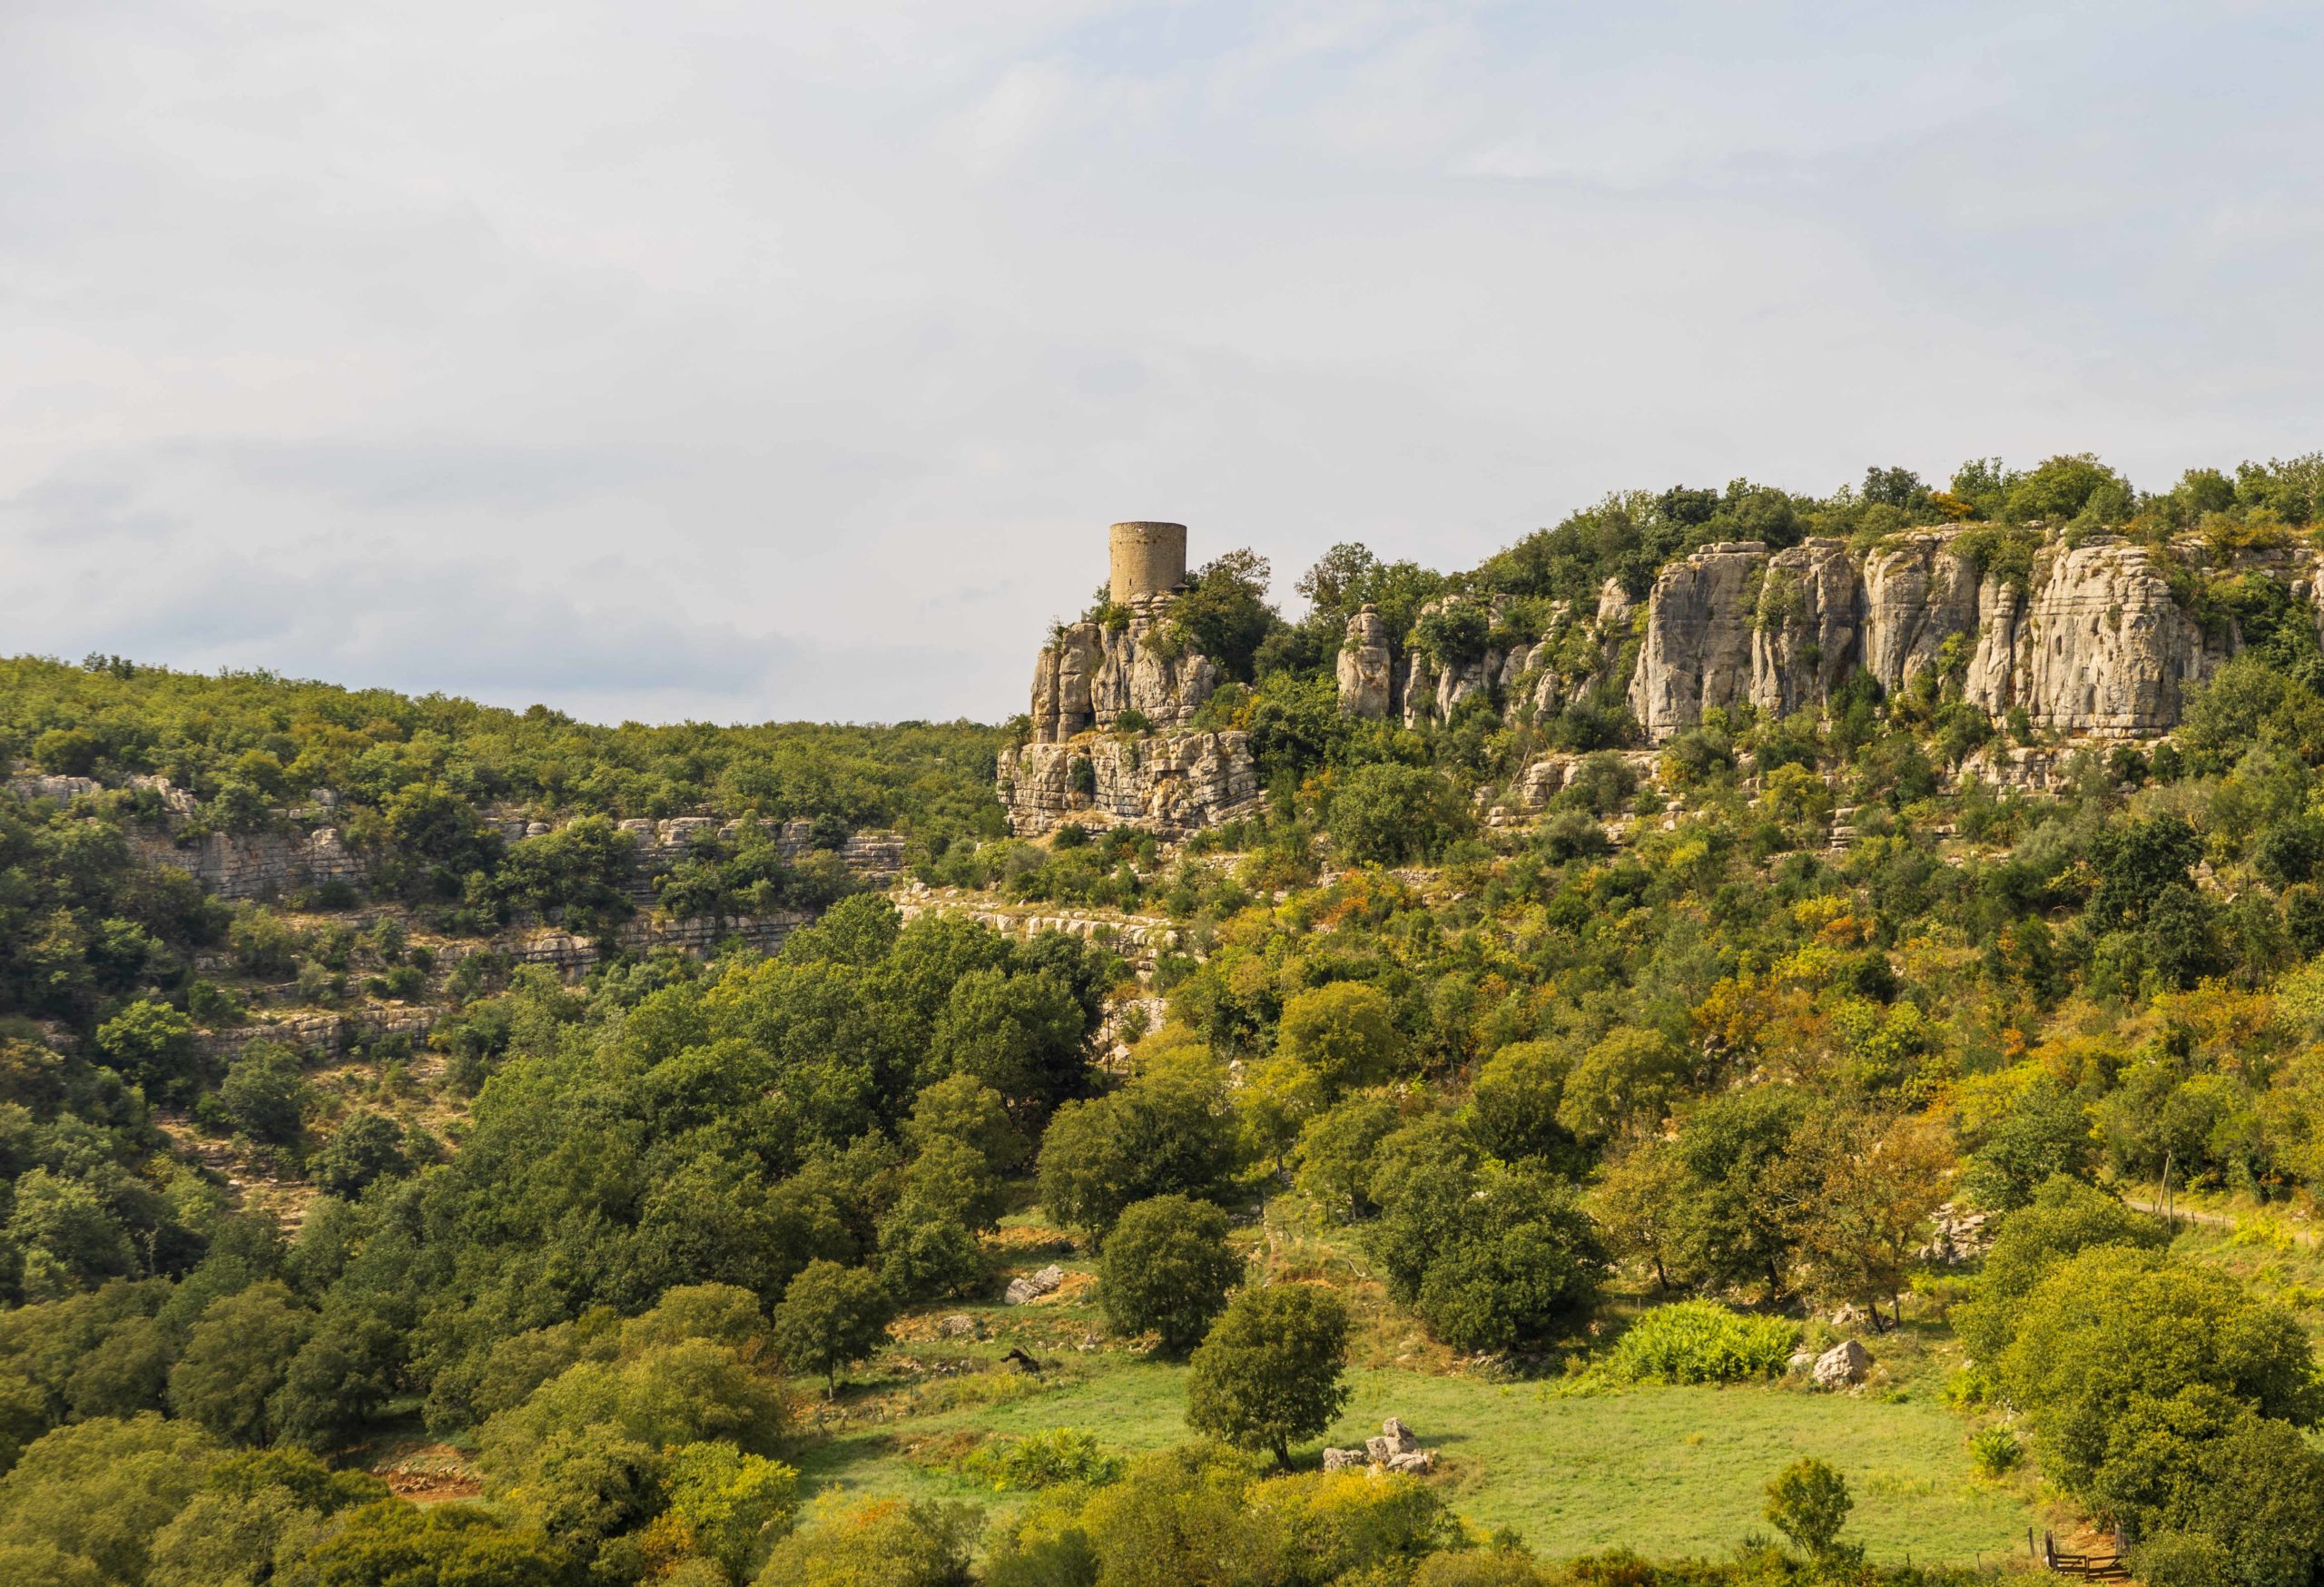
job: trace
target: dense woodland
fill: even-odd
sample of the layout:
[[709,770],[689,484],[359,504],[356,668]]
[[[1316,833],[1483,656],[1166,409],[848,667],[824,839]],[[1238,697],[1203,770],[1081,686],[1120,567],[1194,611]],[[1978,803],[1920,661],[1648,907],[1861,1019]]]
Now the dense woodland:
[[[1820,500],[1747,484],[1620,496],[1450,577],[1342,546],[1297,582],[1307,614],[1285,621],[1248,552],[1203,568],[1177,620],[1230,675],[1205,719],[1251,732],[1266,812],[1173,849],[1128,829],[1007,839],[990,782],[1006,728],[619,727],[248,675],[203,679],[117,660],[0,662],[0,755],[98,791],[0,800],[0,1581],[86,1583],[1317,1583],[1746,1582],[1935,1577],[1850,1542],[1848,1516],[1880,1503],[1807,1458],[1769,1486],[1767,1524],[1718,1560],[1566,1559],[1466,1520],[1458,1479],[1315,1469],[1352,1359],[1385,1327],[1417,1329],[1442,1370],[1556,1397],[1781,1382],[1801,1346],[1925,1342],[1978,1472],[2126,1539],[2142,1580],[2175,1587],[2306,1587],[2324,1567],[2318,1289],[2209,1259],[2143,1208],[2188,1194],[2290,1229],[2324,1184],[2324,648],[2280,582],[2219,572],[2189,547],[2307,545],[2324,506],[2324,459],[2198,471],[2156,494],[2078,457],[2020,472],[1973,462],[1941,490],[1893,468]],[[2234,614],[2251,648],[2202,688],[2168,744],[2083,752],[2056,794],[2004,794],[1955,772],[1977,744],[2033,729],[1984,719],[1941,668],[1894,697],[1854,687],[1818,717],[1715,714],[1640,772],[1618,680],[1542,721],[1489,700],[1417,730],[1343,718],[1331,675],[1348,614],[1373,602],[1408,644],[1452,657],[1491,638],[1437,596],[1491,594],[1507,632],[1539,639],[1610,577],[1640,593],[1665,559],[1716,539],[1881,535],[1958,523],[1996,567],[2025,567],[2041,535],[2119,529],[2165,550],[2194,610]],[[817,1492],[803,1474],[837,1415],[873,1393],[973,1395],[1016,1378],[965,1346],[938,1385],[930,1319],[979,1306],[1059,1234],[1085,1260],[1115,1354],[1185,1363],[1185,1441],[1134,1450],[1096,1429],[986,1441],[959,1460],[1008,1506]],[[826,853],[854,830],[901,830],[916,880],[976,900],[1167,916],[1179,934],[1143,986],[1107,943],[899,910],[832,863],[783,856],[773,830],[802,820]],[[324,809],[367,863],[366,886],[230,905],[133,842],[312,824]],[[611,952],[577,982],[495,951],[507,928],[548,920],[601,936],[635,912],[723,918],[784,905],[822,912],[773,955]],[[619,817],[700,813],[745,822],[633,899]],[[465,1453],[480,1493],[414,1504],[369,1473],[380,1440],[417,1431]],[[436,1011],[426,1038],[322,1053],[270,1018],[396,1004]],[[1479,811],[1548,749],[1591,755],[1538,822],[1493,829]],[[1964,1263],[1930,1250],[1936,1215],[1984,1212],[1991,1247]],[[247,1188],[297,1187],[291,1222]],[[509,842],[512,813],[554,830]]]

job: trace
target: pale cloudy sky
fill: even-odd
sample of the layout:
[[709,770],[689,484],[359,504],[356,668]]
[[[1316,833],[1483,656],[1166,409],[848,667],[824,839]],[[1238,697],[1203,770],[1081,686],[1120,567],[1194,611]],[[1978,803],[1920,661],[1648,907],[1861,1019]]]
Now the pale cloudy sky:
[[1964,456],[2097,449],[2151,486],[2187,467],[2324,447],[2324,11],[2311,4],[1692,5],[849,0],[763,4],[0,0],[0,652],[113,652],[192,667],[247,666],[640,719],[1001,717],[1020,709],[1037,636],[1103,578],[1105,524],[1142,516],[1189,522],[1196,558],[1246,543],[1274,558],[1280,589],[1334,540],[1455,567],[1614,488],[1750,477],[1819,492],[1889,461],[1942,477]]

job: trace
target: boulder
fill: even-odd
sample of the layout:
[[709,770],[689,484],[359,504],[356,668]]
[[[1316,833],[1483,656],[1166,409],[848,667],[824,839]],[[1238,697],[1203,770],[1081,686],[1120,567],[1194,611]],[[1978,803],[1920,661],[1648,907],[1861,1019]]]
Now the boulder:
[[1804,1375],[1811,1373],[1817,1359],[1817,1354],[1811,1350],[1802,1349],[1793,1354],[1787,1362],[1786,1371],[1788,1375]]
[[1322,1453],[1323,1469],[1327,1472],[1360,1467],[1366,1464],[1366,1452],[1363,1449],[1325,1447]]
[[1418,1475],[1426,1475],[1433,1473],[1435,1461],[1435,1452],[1432,1450],[1418,1449],[1392,1456],[1385,1463],[1386,1470]]
[[1009,1305],[1026,1305],[1055,1292],[1061,1286],[1064,1276],[1061,1268],[1053,1264],[1033,1274],[1020,1276],[1011,1281],[1006,1289],[1004,1298]]
[[957,1338],[973,1336],[978,1329],[975,1320],[966,1314],[954,1314],[941,1318],[936,1326],[939,1336],[946,1338]]
[[1819,1387],[1837,1388],[1862,1382],[1873,1364],[1871,1354],[1857,1341],[1850,1339],[1835,1346],[1816,1359],[1812,1371],[1814,1381]]
[[1389,1444],[1392,1454],[1407,1454],[1416,1451],[1421,1447],[1419,1440],[1399,1418],[1390,1415],[1384,1424],[1383,1435]]

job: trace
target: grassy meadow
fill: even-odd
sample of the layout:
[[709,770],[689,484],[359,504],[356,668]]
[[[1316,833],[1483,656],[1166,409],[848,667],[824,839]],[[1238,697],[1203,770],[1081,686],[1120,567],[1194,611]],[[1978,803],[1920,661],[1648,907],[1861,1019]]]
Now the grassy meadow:
[[[1560,1394],[1560,1380],[1492,1374],[1406,1346],[1395,1317],[1361,1303],[1369,1286],[1351,1286],[1362,1307],[1348,1408],[1327,1436],[1295,1453],[1309,1465],[1323,1444],[1357,1444],[1389,1415],[1401,1416],[1440,1457],[1438,1482],[1457,1512],[1479,1530],[1514,1529],[1539,1552],[1552,1558],[1623,1546],[1650,1556],[1724,1555],[1748,1533],[1769,1531],[1760,1514],[1767,1482],[1792,1460],[1814,1454],[1842,1471],[1856,1501],[1847,1533],[1878,1562],[1977,1562],[2023,1555],[2026,1526],[2042,1524],[2031,1475],[1990,1482],[1973,1474],[1965,1444],[1974,1423],[1940,1398],[1953,1347],[1942,1324],[1912,1317],[1903,1332],[1866,1341],[1881,1363],[1863,1390],[1833,1395],[1785,1385],[1638,1388],[1619,1393]],[[800,1467],[805,1491],[972,1500],[1004,1514],[1027,1499],[964,1473],[961,1461],[982,1443],[1065,1426],[1131,1454],[1186,1441],[1184,1364],[1154,1358],[1104,1334],[1084,1262],[1065,1257],[1066,1288],[1032,1306],[968,1306],[923,1313],[899,1325],[898,1342],[827,1405],[803,1381],[809,1431],[785,1456]],[[934,1324],[955,1314],[975,1319],[979,1338],[942,1340]],[[1039,1377],[999,1367],[1009,1348],[1022,1347],[1044,1364]],[[1028,1272],[1051,1257],[1041,1252],[1011,1263]]]

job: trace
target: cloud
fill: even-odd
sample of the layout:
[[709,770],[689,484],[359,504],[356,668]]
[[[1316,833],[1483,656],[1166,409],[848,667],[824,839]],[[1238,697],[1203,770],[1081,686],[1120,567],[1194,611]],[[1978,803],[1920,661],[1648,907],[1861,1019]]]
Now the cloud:
[[2299,5],[1974,5],[1931,13],[1825,5],[1512,6],[1468,0],[1288,0],[1264,7],[1109,0],[865,0],[842,7],[503,5],[485,22],[448,0],[295,16],[143,1],[101,8],[34,3],[0,12],[0,645],[289,670],[623,715],[1004,716],[1020,707],[1031,645],[1102,577],[1104,525],[1134,515],[1189,521],[1196,558],[1251,543],[1290,578],[1334,540],[1459,566],[1616,488],[1752,477],[1825,490],[1877,460],[1941,475],[1963,456],[2099,448],[2144,483],[2201,463],[2314,450],[2324,429],[2317,239],[2324,114],[2306,80],[2324,20]]

